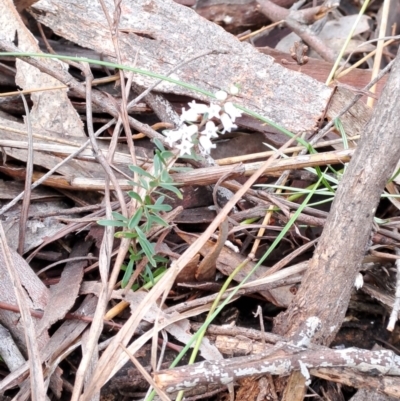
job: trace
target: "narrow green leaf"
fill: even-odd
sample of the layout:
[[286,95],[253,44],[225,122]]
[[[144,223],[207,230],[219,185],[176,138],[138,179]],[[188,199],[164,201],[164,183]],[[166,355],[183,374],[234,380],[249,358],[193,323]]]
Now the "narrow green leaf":
[[133,165],[129,165],[129,169],[134,172],[135,172],[140,176],[144,176],[151,179],[152,179],[156,178],[154,177],[149,173],[140,167],[138,166]]
[[146,282],[148,283],[149,281],[153,286],[155,282],[154,280],[154,277],[150,267],[148,263],[147,265],[146,263],[145,270],[144,274],[146,278]]
[[146,207],[144,209],[145,218],[146,222],[144,230],[146,232],[150,230],[151,225],[149,221],[151,218],[151,211]]
[[168,211],[172,210],[172,208],[171,206],[166,204],[161,204],[163,205],[147,205],[146,207],[151,210],[160,211],[164,211],[168,212]]
[[147,207],[148,205],[152,205],[152,200],[150,196],[151,195],[145,195],[144,202],[144,203],[146,206]]
[[142,199],[138,193],[134,191],[128,191],[128,195],[132,198],[139,202],[141,204],[143,203]]
[[123,277],[121,281],[121,287],[124,288],[126,287],[132,275],[133,271],[134,262],[131,260],[130,260],[127,266]]
[[164,200],[165,200],[165,196],[163,195],[158,198],[157,199],[155,203],[155,205],[159,205],[163,204]]
[[166,150],[161,153],[162,160],[163,159],[165,161],[174,157],[173,153],[170,151]]
[[157,157],[157,156],[153,158],[154,173],[157,178],[163,170],[163,166],[161,161],[159,157]]
[[131,262],[136,262],[142,259],[143,257],[143,253],[141,250],[139,253],[133,254],[130,255],[129,259],[133,261]]
[[[154,277],[160,276],[159,275],[164,273],[167,269],[163,266],[159,267],[153,272]],[[165,259],[163,260],[168,261],[164,258],[161,259]]]
[[165,193],[155,190],[154,192],[153,190],[153,194],[158,194],[156,195],[164,196],[169,199],[173,201],[174,201],[174,198],[171,196]]
[[165,151],[165,148],[160,140],[156,138],[155,139],[154,137],[153,142],[159,150],[164,151]]
[[139,178],[142,189],[143,187],[147,192],[149,189],[149,185],[148,181],[142,178]]
[[134,229],[138,226],[143,213],[143,208],[141,207],[139,208],[138,208],[134,215],[133,215],[129,221],[128,225],[128,229],[132,230]]
[[154,250],[153,246],[148,240],[143,232],[139,227],[138,228],[137,226],[136,231],[138,235],[138,241],[140,245],[148,259],[152,266],[156,267],[156,263],[153,257],[154,253],[155,253]]
[[111,213],[114,218],[114,220],[127,221],[128,221],[128,218],[121,214],[121,213],[113,211],[112,213],[111,211]]
[[169,224],[163,219],[160,216],[156,215],[152,215],[151,219],[153,224],[157,224],[163,226],[168,227]]
[[159,186],[165,189],[174,193],[179,199],[183,199],[183,196],[180,190],[173,185],[172,184],[168,184],[160,183],[160,185]]
[[173,182],[173,181],[172,177],[171,177],[166,169],[164,169],[161,174],[161,182],[163,183],[167,183],[169,184]]
[[111,220],[98,220],[97,223],[98,224],[102,226],[115,227],[126,227],[128,223],[119,221]]

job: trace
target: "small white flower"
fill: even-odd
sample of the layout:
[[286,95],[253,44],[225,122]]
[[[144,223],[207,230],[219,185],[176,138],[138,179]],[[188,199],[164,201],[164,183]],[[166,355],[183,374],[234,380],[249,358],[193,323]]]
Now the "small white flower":
[[233,122],[230,117],[227,113],[223,113],[220,118],[224,128],[222,132],[223,135],[226,132],[232,132],[230,131],[234,128],[237,128],[237,125],[233,124]]
[[185,121],[194,122],[198,120],[199,116],[199,115],[204,114],[209,112],[209,108],[207,105],[203,104],[199,104],[195,102],[195,100],[191,101],[193,102],[188,103],[188,104],[190,108],[186,111],[183,107],[182,109],[182,113],[180,119],[182,122]]
[[241,117],[243,113],[230,102],[228,102],[224,104],[224,109],[227,114],[229,114],[229,115],[232,120],[232,122],[235,122],[236,117]]
[[239,87],[236,85],[234,84],[230,86],[230,90],[229,90],[231,95],[237,95],[239,92]]
[[176,148],[180,150],[180,156],[182,156],[186,154],[190,155],[191,153],[191,148],[193,147],[193,143],[187,140],[182,140],[181,144],[176,145]]
[[191,110],[195,111],[198,114],[204,114],[208,112],[209,108],[210,107],[204,104],[197,104],[194,99],[192,102],[188,103],[189,106]]
[[208,109],[208,119],[212,119],[214,117],[219,119],[219,114],[221,110],[221,108],[219,105],[211,103]]
[[220,101],[222,101],[226,100],[227,96],[228,96],[226,92],[224,91],[217,91],[215,94],[216,99]]
[[216,148],[216,145],[212,143],[209,137],[205,135],[200,135],[199,139],[199,143],[203,151],[203,153],[208,154],[209,154],[211,149],[214,148]]
[[166,136],[166,142],[170,145],[168,146],[173,147],[174,144],[182,139],[184,132],[180,129],[176,129],[178,130],[164,130],[163,132]]
[[185,121],[194,122],[198,120],[199,116],[199,115],[196,111],[196,110],[191,108],[187,110],[184,109],[186,108],[182,108],[182,113],[180,117],[180,121],[182,122]]
[[205,136],[209,139],[218,137],[217,130],[217,128],[214,123],[215,122],[209,121],[206,123],[205,130],[200,133]]
[[192,140],[192,136],[198,133],[198,126],[193,124],[194,125],[189,125],[183,124],[181,128],[180,129],[182,132],[182,140],[187,140],[191,142]]

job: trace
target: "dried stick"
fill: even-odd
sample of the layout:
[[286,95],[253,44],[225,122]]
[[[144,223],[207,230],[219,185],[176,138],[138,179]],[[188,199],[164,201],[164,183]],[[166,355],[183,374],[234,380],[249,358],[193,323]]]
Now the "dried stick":
[[385,350],[377,351],[372,351],[355,348],[350,348],[342,350],[320,349],[306,349],[287,343],[278,343],[273,347],[260,354],[250,356],[233,358],[220,361],[202,362],[189,366],[156,372],[154,376],[155,381],[159,387],[169,393],[181,390],[185,390],[204,383],[229,383],[241,378],[263,374],[284,375],[300,369],[300,362],[304,363],[310,370],[328,366],[332,368],[345,367],[374,376],[377,372],[394,376],[400,376],[400,358],[392,351]]

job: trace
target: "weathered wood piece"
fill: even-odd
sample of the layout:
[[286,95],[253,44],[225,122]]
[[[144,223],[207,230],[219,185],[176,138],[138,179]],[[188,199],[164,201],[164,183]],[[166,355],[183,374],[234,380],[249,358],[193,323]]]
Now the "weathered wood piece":
[[400,358],[391,351],[372,351],[355,348],[350,348],[342,350],[318,349],[306,349],[283,343],[277,343],[275,346],[262,353],[246,357],[240,357],[211,362],[207,361],[188,366],[162,371],[155,373],[155,381],[159,387],[169,393],[180,390],[189,389],[198,385],[208,383],[230,383],[239,378],[263,374],[284,375],[294,370],[299,370],[303,365],[305,369],[324,367],[332,368],[343,367],[352,368],[357,371],[374,375],[378,372],[392,376],[398,376],[400,372]]
[[[217,25],[203,19],[192,10],[175,3],[171,0],[138,1],[123,3],[119,27],[119,45],[122,59],[125,64],[160,74],[167,74],[174,66],[199,54],[207,52],[214,52],[184,65],[173,74],[173,78],[187,82],[214,93],[219,89],[228,90],[232,84],[238,84],[242,91],[232,100],[237,103],[265,116],[294,132],[308,131],[313,129],[324,110],[332,89],[304,75],[293,72],[275,63],[273,58],[260,53],[252,45],[240,41]],[[34,17],[43,24],[49,26],[55,33],[84,47],[93,49],[103,54],[105,59],[115,60],[115,52],[106,19],[99,3],[71,0],[43,0],[33,6]],[[189,95],[209,102],[207,97],[169,82],[164,82],[156,88],[162,92]],[[134,80],[137,84],[147,87],[154,83],[155,79],[147,76],[135,75]],[[108,0],[106,4],[112,14],[114,8],[114,3]]]

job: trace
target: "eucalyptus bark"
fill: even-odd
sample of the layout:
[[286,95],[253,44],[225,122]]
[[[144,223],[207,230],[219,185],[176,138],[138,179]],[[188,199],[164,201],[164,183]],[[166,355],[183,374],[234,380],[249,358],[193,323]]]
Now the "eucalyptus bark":
[[317,248],[306,272],[299,291],[287,310],[276,318],[274,331],[287,337],[293,336],[301,330],[302,322],[313,316],[320,318],[322,325],[321,330],[315,335],[313,342],[327,346],[331,343],[340,327],[345,315],[355,280],[365,254],[369,245],[373,220],[381,194],[399,159],[400,152],[400,57],[398,54],[384,90],[370,120],[366,126],[354,155],[340,183],[328,218]]

